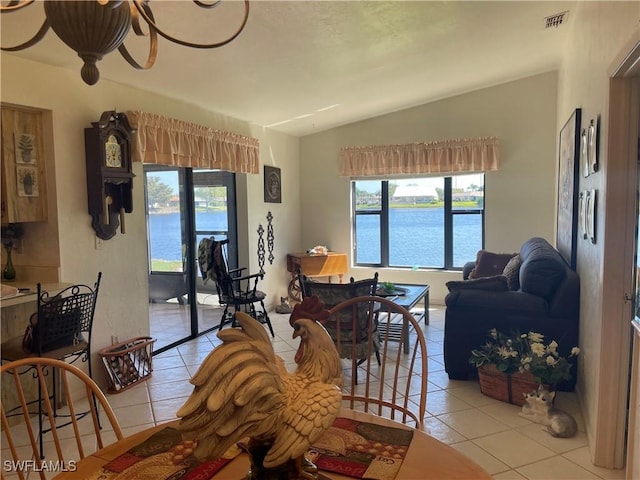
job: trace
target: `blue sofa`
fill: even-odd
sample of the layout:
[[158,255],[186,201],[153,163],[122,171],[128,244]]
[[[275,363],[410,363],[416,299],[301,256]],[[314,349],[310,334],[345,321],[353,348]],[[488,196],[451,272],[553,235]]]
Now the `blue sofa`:
[[[501,275],[487,279],[476,279],[451,283],[450,292],[445,298],[446,309],[445,320],[444,351],[445,369],[450,379],[464,380],[476,374],[476,368],[468,362],[472,351],[486,342],[489,330],[493,328],[506,333],[513,331],[522,332],[535,331],[545,335],[545,341],[557,340],[559,347],[559,353],[567,358],[572,347],[579,345],[579,314],[580,284],[578,275],[570,268],[558,251],[543,238],[535,237],[523,243],[519,253],[521,262],[518,274],[519,286],[517,290],[511,290]],[[574,379],[557,386],[562,390],[571,390],[575,387],[576,365],[572,369]],[[464,271],[469,272],[470,265]],[[472,285],[477,281],[477,287]]]

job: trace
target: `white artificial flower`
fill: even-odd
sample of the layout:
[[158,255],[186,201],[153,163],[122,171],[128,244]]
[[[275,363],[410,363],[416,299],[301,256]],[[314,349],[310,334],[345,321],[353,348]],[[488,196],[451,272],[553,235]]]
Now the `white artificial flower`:
[[552,356],[548,356],[546,359],[546,364],[551,366],[555,365],[556,361]]
[[532,342],[536,343],[540,343],[543,341],[544,335],[534,332],[529,332],[528,335],[529,340]]
[[580,348],[578,347],[573,347],[571,350],[570,354],[571,356],[575,356],[579,355],[580,351]]
[[512,356],[511,352],[513,351],[511,350],[506,348],[501,346],[502,347],[498,347],[498,354],[499,354],[501,358],[506,359]]
[[545,353],[545,346],[541,343],[533,343],[531,346],[531,350],[536,356],[540,357],[544,355]]
[[557,343],[554,339],[548,346],[547,348],[549,352],[556,353],[557,351],[558,344]]

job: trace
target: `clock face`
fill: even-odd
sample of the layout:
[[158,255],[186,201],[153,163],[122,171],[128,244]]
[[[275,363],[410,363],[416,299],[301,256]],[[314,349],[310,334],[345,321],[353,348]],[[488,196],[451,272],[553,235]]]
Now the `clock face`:
[[118,168],[122,168],[122,152],[121,147],[117,139],[114,135],[110,135],[107,140],[105,144],[105,161],[107,167]]

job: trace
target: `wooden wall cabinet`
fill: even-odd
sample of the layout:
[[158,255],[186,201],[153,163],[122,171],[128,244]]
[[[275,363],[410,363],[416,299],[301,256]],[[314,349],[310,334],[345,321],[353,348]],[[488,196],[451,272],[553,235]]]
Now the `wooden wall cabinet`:
[[47,200],[46,162],[49,152],[45,152],[45,135],[43,117],[43,112],[38,110],[29,108],[2,104],[1,109],[1,151],[0,166],[2,175],[1,194],[1,223],[32,222],[39,222],[48,221]]

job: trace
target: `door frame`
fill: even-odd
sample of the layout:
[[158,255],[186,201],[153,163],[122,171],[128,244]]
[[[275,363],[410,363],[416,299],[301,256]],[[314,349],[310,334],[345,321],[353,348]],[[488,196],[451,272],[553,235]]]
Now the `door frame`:
[[[185,279],[187,292],[189,317],[189,331],[186,336],[161,346],[154,350],[154,354],[158,354],[219,328],[218,325],[200,330],[199,314],[197,301],[199,269],[196,258],[198,247],[195,243],[197,235],[196,223],[195,189],[199,186],[211,186],[200,181],[200,180],[213,177],[220,180],[220,185],[227,188],[228,229],[227,234],[233,245],[228,252],[230,265],[233,269],[237,264],[237,215],[236,192],[236,177],[234,173],[220,170],[212,170],[188,167],[148,164],[143,167],[145,178],[145,198],[147,205],[146,194],[146,176],[148,172],[159,172],[174,171],[178,174],[180,189],[179,195],[181,200],[180,211],[184,225],[181,235],[185,250],[184,255],[186,259],[183,266],[184,270],[181,274]],[[147,231],[147,242],[149,238],[149,231]],[[150,264],[148,269],[151,275]]]
[[598,382],[598,402],[595,421],[596,427],[590,438],[592,460],[595,465],[619,469],[625,467],[625,455],[630,369],[632,302],[625,301],[625,294],[631,294],[634,282],[631,267],[635,258],[635,234],[637,219],[637,164],[640,109],[640,35],[636,35],[617,58],[609,72],[609,126],[607,134],[607,161],[606,196],[603,207],[606,234],[602,266],[603,290],[603,327],[607,335],[607,341],[601,343]]

